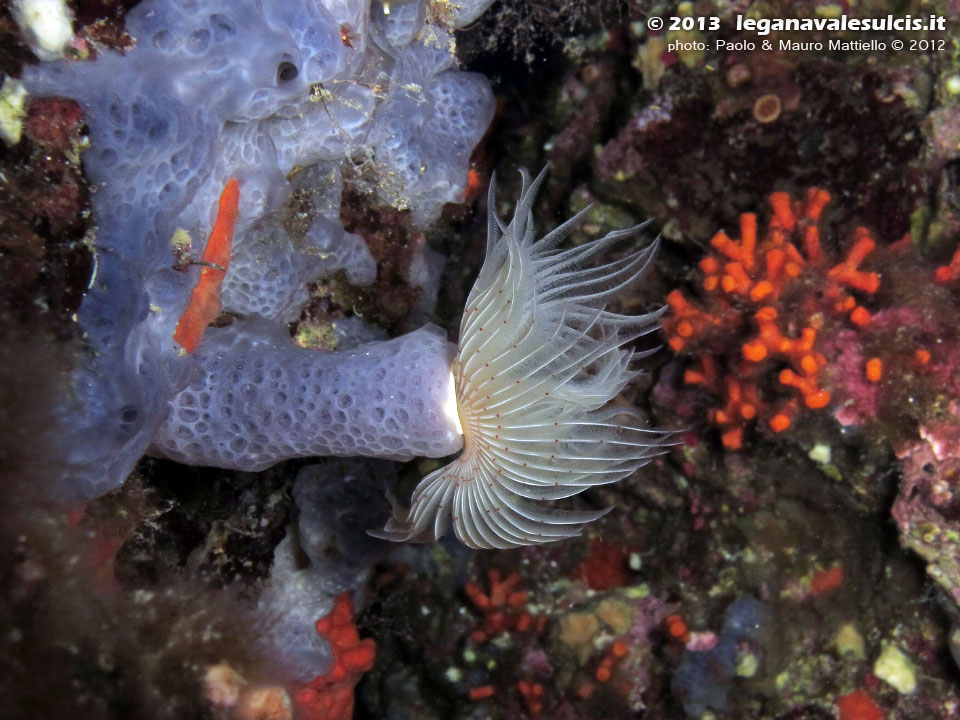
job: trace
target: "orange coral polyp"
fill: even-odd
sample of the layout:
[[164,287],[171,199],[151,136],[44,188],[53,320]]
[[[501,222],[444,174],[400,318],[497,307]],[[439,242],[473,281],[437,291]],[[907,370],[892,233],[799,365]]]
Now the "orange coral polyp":
[[841,299],[834,304],[835,312],[842,313],[855,310],[857,308],[855,299],[851,296],[847,296]]
[[721,230],[711,239],[711,245],[717,250],[732,260],[740,260],[740,248],[727,236],[725,232]]
[[793,231],[796,222],[791,205],[791,199],[788,193],[784,192],[774,192],[769,197],[769,203],[773,212],[773,217],[770,222],[771,229],[779,229],[789,233]]
[[742,353],[744,358],[752,362],[759,362],[766,358],[767,354],[767,348],[761,341],[757,340],[743,344]]
[[665,300],[670,309],[677,313],[688,312],[694,309],[692,307],[685,299],[681,291],[677,290],[673,290],[666,296]]
[[768,422],[774,433],[779,433],[784,431],[790,427],[791,421],[787,415],[783,414],[777,414]]
[[700,384],[704,384],[706,381],[706,377],[704,373],[691,369],[685,370],[684,379],[684,383],[689,385]]
[[825,407],[829,404],[831,398],[830,393],[825,390],[820,389],[811,392],[805,395],[804,398],[805,404],[812,409],[819,409]]
[[819,221],[823,211],[831,199],[830,193],[823,189],[814,187],[809,189],[806,194],[806,201],[804,215],[806,218],[815,222]]
[[625,641],[618,639],[612,644],[600,663],[595,673],[595,677],[599,683],[603,683],[607,682],[611,679],[613,670],[627,655],[629,651],[629,647]]
[[724,267],[725,274],[721,279],[721,286],[726,293],[736,293],[742,295],[747,295],[751,287],[751,281],[749,277],[746,273],[743,264],[739,262],[729,262]]
[[777,283],[781,271],[784,265],[786,256],[784,250],[777,248],[773,248],[765,255],[766,271],[767,277],[771,283]]
[[809,386],[809,380],[802,378],[789,369],[783,369],[779,375],[779,380],[781,384],[794,387],[803,391],[807,390]]
[[745,269],[749,270],[754,267],[755,257],[757,222],[756,215],[752,213],[745,213],[740,216],[741,243],[740,247],[741,261]]
[[804,249],[808,260],[812,263],[819,263],[821,259],[821,251],[818,226],[810,225],[805,228],[804,235]]
[[773,294],[774,288],[771,282],[767,280],[762,280],[756,284],[750,292],[750,299],[755,302],[762,300]]
[[707,256],[700,261],[699,266],[705,275],[713,275],[720,271],[720,265],[717,259],[712,256]]
[[739,427],[726,431],[721,436],[721,442],[724,447],[729,450],[737,450],[741,448],[742,444],[742,437],[743,429]]
[[668,616],[665,620],[668,634],[674,639],[683,640],[688,636],[689,632],[688,626],[680,615],[673,614]]
[[770,323],[776,320],[778,316],[776,309],[770,305],[759,309],[754,316],[758,323]]
[[861,306],[856,306],[850,313],[849,318],[855,325],[862,326],[868,325],[872,317],[866,309]]

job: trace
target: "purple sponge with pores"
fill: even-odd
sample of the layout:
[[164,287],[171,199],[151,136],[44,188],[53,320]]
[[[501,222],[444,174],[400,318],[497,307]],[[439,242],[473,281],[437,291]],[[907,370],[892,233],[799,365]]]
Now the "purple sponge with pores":
[[197,354],[199,378],[171,400],[150,452],[189,464],[259,471],[285,459],[315,455],[367,456],[407,460],[417,455],[439,457],[457,452],[463,444],[455,421],[443,411],[453,399],[450,366],[456,349],[437,328],[426,327],[395,339],[371,343],[337,353],[324,353],[298,347],[282,336],[270,339],[251,322],[252,328],[209,329]]

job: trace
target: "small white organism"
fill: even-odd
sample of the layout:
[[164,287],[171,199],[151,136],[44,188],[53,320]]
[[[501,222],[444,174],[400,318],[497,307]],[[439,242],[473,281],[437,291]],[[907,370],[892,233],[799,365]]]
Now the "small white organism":
[[425,477],[415,489],[409,511],[395,507],[394,516],[376,536],[398,541],[439,538],[451,523],[460,541],[473,548],[507,548],[559,540],[579,534],[583,525],[602,516],[607,510],[578,512],[553,509],[545,502],[573,496],[588,487],[615,482],[629,475],[669,446],[669,433],[647,427],[635,409],[609,404],[637,374],[632,362],[648,354],[628,348],[626,344],[655,330],[662,310],[634,317],[607,312],[605,304],[643,275],[659,243],[597,267],[590,266],[618,242],[635,234],[639,227],[612,232],[601,239],[567,250],[556,249],[581,219],[586,209],[541,239],[535,240],[531,207],[545,173],[532,182],[523,170],[523,188],[512,221],[507,225],[496,215],[491,182],[486,258],[467,302],[461,325],[457,357],[453,365],[457,409],[465,445],[457,460]]
[[14,18],[23,33],[25,39],[30,47],[39,58],[48,61],[64,58],[64,49],[73,37],[73,13],[64,0],[14,0],[12,10]]

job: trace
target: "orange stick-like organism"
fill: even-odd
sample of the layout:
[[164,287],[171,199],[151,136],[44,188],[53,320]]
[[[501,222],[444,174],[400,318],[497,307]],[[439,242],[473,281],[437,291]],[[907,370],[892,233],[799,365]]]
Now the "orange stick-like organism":
[[228,266],[231,252],[235,220],[238,212],[239,188],[237,179],[231,179],[226,185],[220,197],[217,217],[202,257],[203,266],[199,280],[193,290],[186,308],[179,321],[173,339],[189,353],[194,353],[201,341],[206,328],[221,312],[219,291]]

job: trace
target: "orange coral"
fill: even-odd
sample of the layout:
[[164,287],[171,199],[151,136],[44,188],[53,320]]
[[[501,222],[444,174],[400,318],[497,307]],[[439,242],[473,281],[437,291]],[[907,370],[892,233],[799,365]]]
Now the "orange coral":
[[960,276],[960,248],[958,248],[953,255],[949,264],[938,267],[935,272],[935,278],[936,282],[943,284],[948,283]]
[[484,613],[484,621],[482,627],[472,632],[471,637],[475,642],[482,643],[505,631],[516,630],[524,632],[530,629],[540,632],[544,629],[547,619],[543,616],[533,616],[524,611],[520,612],[515,611],[526,603],[528,593],[514,590],[521,578],[517,572],[512,572],[503,580],[498,570],[492,569],[487,572],[490,588],[489,594],[483,592],[477,583],[470,581],[465,584],[464,590],[476,608]]
[[470,689],[468,695],[471,700],[480,700],[487,699],[494,696],[496,692],[494,685],[487,685],[476,687]]
[[685,643],[689,640],[691,634],[688,625],[681,615],[677,614],[670,614],[664,621],[668,636],[673,640]]
[[629,647],[626,641],[619,639],[614,641],[600,662],[595,672],[596,680],[601,683],[605,683],[610,680],[614,669],[627,655],[629,651]]
[[[482,625],[471,633],[470,638],[477,643],[488,642],[501,633],[513,631],[536,634],[543,633],[548,619],[543,615],[533,615],[520,609],[527,601],[528,593],[516,589],[521,579],[520,574],[513,570],[504,579],[498,569],[488,569],[489,592],[483,592],[478,583],[470,581],[465,584],[464,591],[475,607],[482,612],[484,617]],[[540,717],[543,708],[544,692],[542,685],[533,681],[520,680],[516,686],[522,697],[532,718]],[[488,700],[499,692],[493,684],[487,684],[469,689],[468,696],[473,701]]]
[[[741,214],[739,241],[720,231],[710,240],[714,251],[699,262],[707,299],[704,306],[690,301],[677,289],[666,296],[670,313],[663,323],[669,345],[675,352],[694,351],[697,361],[685,371],[684,384],[700,386],[720,398],[721,405],[709,411],[709,420],[720,429],[722,445],[731,450],[741,448],[745,426],[759,416],[774,433],[788,429],[800,408],[819,409],[829,405],[832,396],[822,385],[821,373],[828,361],[816,346],[826,313],[845,315],[857,328],[869,324],[871,316],[851,292],[874,294],[880,285],[880,275],[859,268],[876,245],[868,229],[856,227],[850,250],[842,261],[829,268],[821,245],[820,218],[831,197],[826,190],[811,187],[800,202],[781,191],[769,195],[771,214],[765,236],[759,238],[756,214]],[[765,375],[779,367],[775,375],[782,398],[764,402],[761,387]],[[735,358],[728,355],[723,369],[714,354],[737,335],[747,337],[738,347]],[[802,319],[783,319],[778,308],[786,294],[794,301],[786,307],[800,306]]]
[[524,700],[529,714],[531,718],[540,718],[543,710],[543,702],[544,690],[543,685],[539,683],[520,680],[517,684],[517,688]]
[[189,353],[193,353],[199,346],[206,328],[221,313],[219,290],[227,269],[231,253],[235,219],[238,213],[239,187],[237,179],[231,179],[226,185],[219,200],[218,213],[201,261],[203,265],[199,281],[193,290],[186,308],[179,321],[173,338]]
[[334,607],[330,613],[316,622],[316,632],[330,642],[333,654],[333,666],[327,674],[319,676],[299,690],[296,695],[296,700],[304,718],[308,720],[350,720],[353,715],[354,698],[353,689],[364,673],[372,668],[377,648],[372,639],[360,639],[353,620],[350,593],[344,593],[337,596]]

